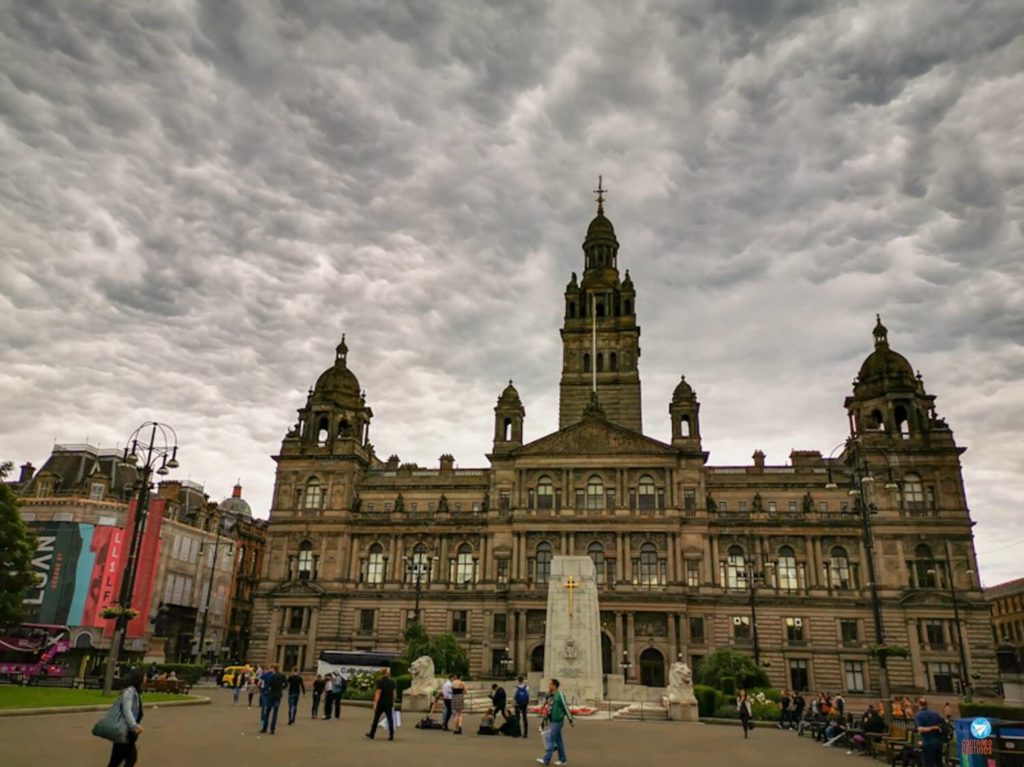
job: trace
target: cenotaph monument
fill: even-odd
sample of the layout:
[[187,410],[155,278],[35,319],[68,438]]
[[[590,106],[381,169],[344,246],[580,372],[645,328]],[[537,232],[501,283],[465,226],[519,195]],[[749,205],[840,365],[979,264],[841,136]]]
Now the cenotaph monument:
[[600,615],[594,563],[589,556],[556,556],[552,558],[548,589],[544,671],[545,679],[557,678],[568,701],[580,704],[595,704],[603,699]]

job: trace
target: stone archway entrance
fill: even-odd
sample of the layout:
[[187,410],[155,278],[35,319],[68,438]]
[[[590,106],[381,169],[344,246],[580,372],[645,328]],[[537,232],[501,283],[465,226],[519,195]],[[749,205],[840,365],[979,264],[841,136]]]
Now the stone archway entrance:
[[530,669],[534,672],[544,672],[544,663],[545,649],[544,644],[538,644],[532,651],[530,657]]
[[661,687],[665,687],[665,668],[664,657],[661,652],[654,648],[647,648],[640,654],[640,681],[643,686]]
[[601,637],[602,667],[602,673],[607,674],[614,673],[613,664],[613,646],[612,639],[606,633],[602,632]]

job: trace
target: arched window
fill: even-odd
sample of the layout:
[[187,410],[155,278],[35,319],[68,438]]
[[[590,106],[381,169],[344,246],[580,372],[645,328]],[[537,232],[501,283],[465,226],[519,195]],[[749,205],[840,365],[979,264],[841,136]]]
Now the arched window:
[[512,428],[513,426],[511,418],[505,418],[504,421],[503,431],[503,435],[504,441],[510,441],[512,437]]
[[414,546],[413,551],[408,563],[406,574],[407,582],[412,583],[416,583],[418,579],[421,584],[428,583],[431,578],[430,558],[429,558],[426,547],[423,543],[418,543]]
[[329,423],[326,416],[322,416],[318,421],[317,434],[317,444],[322,447],[327,445],[329,437]]
[[747,589],[747,582],[744,553],[741,547],[734,545],[727,550],[726,571],[726,584],[728,589]]
[[632,312],[632,305],[630,300],[626,299],[624,303],[624,312],[628,317]]
[[845,590],[851,588],[850,568],[847,553],[847,551],[842,547],[837,546],[832,548],[829,565],[830,581],[832,587]]
[[472,550],[469,544],[463,543],[458,547],[455,570],[455,583],[463,585],[474,582],[474,564],[472,556]]
[[300,580],[314,580],[314,560],[312,543],[308,541],[304,541],[300,544],[298,558],[298,576]]
[[339,438],[347,438],[351,433],[351,423],[345,418],[339,419],[338,430],[338,434]]
[[599,585],[605,583],[605,553],[604,546],[598,542],[592,542],[588,547],[587,552],[594,564],[596,576],[596,580]]
[[382,545],[378,543],[373,543],[370,548],[368,554],[366,577],[366,583],[377,585],[382,584],[384,579],[385,559]]
[[576,306],[575,302],[570,302],[569,307],[568,315],[571,319],[576,317]]
[[536,498],[537,508],[551,510],[554,505],[554,497],[553,484],[551,478],[547,476],[542,476],[538,481],[536,492]]
[[318,510],[322,508],[323,504],[323,487],[317,477],[311,477],[306,484],[303,495],[303,507],[307,510]]
[[614,352],[610,353],[609,368],[611,372],[618,372],[618,361],[617,354]]
[[907,409],[901,405],[897,405],[894,410],[894,416],[896,431],[905,439],[909,438],[910,434],[910,424]]
[[937,566],[930,546],[926,544],[922,543],[915,546],[914,557],[915,555],[914,569],[918,588],[935,588],[937,584]]
[[536,553],[536,576],[535,580],[539,583],[546,583],[550,577],[550,573],[552,554],[552,548],[550,544],[546,542],[542,542],[537,546]]
[[596,315],[599,319],[605,317],[605,307],[603,302],[598,302],[596,305]]
[[794,550],[788,546],[784,546],[779,549],[779,553],[777,565],[778,585],[779,589],[786,591],[795,591],[799,589],[799,585],[797,564]]
[[602,352],[598,352],[596,357],[597,363],[597,372],[604,372],[604,356]]
[[591,372],[591,359],[589,353],[585,352],[583,355],[583,372]]
[[540,644],[531,651],[530,662],[532,672],[544,672],[544,659],[545,649],[543,644]]
[[921,510],[925,508],[925,497],[924,488],[920,476],[914,473],[910,473],[904,476],[902,489],[904,508],[907,510]]
[[885,423],[883,413],[877,409],[871,412],[871,418],[874,422],[874,428],[880,431],[885,431]]
[[645,475],[640,478],[638,488],[638,503],[640,511],[649,510],[654,510],[656,502],[656,490],[653,478],[648,475]]
[[600,510],[604,508],[605,495],[602,481],[599,476],[594,475],[588,480],[587,489],[587,509],[592,510]]
[[687,438],[691,436],[691,424],[689,415],[682,415],[680,421],[680,437]]
[[648,586],[659,584],[658,573],[658,559],[656,547],[651,543],[646,543],[641,546],[640,552],[639,569],[639,574],[640,584]]

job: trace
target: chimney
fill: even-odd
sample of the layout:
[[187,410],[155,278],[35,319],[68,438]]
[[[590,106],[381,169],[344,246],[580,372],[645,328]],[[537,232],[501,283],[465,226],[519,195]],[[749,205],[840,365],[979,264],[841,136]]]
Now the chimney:
[[31,480],[35,472],[35,467],[29,462],[27,462],[20,467],[20,472],[19,483],[23,484]]
[[233,488],[232,497],[235,498],[242,498],[242,486],[237,481]]
[[446,453],[439,457],[440,465],[440,471],[443,473],[451,473],[454,469],[455,458],[451,454]]
[[759,449],[754,452],[752,457],[754,462],[754,466],[758,469],[763,470],[765,466],[765,454]]

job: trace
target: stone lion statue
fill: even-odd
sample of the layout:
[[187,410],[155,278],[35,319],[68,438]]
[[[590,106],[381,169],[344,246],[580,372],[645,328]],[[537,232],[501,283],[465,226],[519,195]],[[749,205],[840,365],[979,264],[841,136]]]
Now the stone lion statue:
[[688,665],[682,662],[675,662],[670,666],[669,683],[666,691],[668,703],[696,704],[696,699],[693,692],[693,680],[692,673]]
[[429,696],[433,693],[435,685],[435,665],[433,661],[429,656],[423,655],[416,659],[410,666],[410,671],[412,678],[411,685],[408,692],[413,695],[424,695]]

